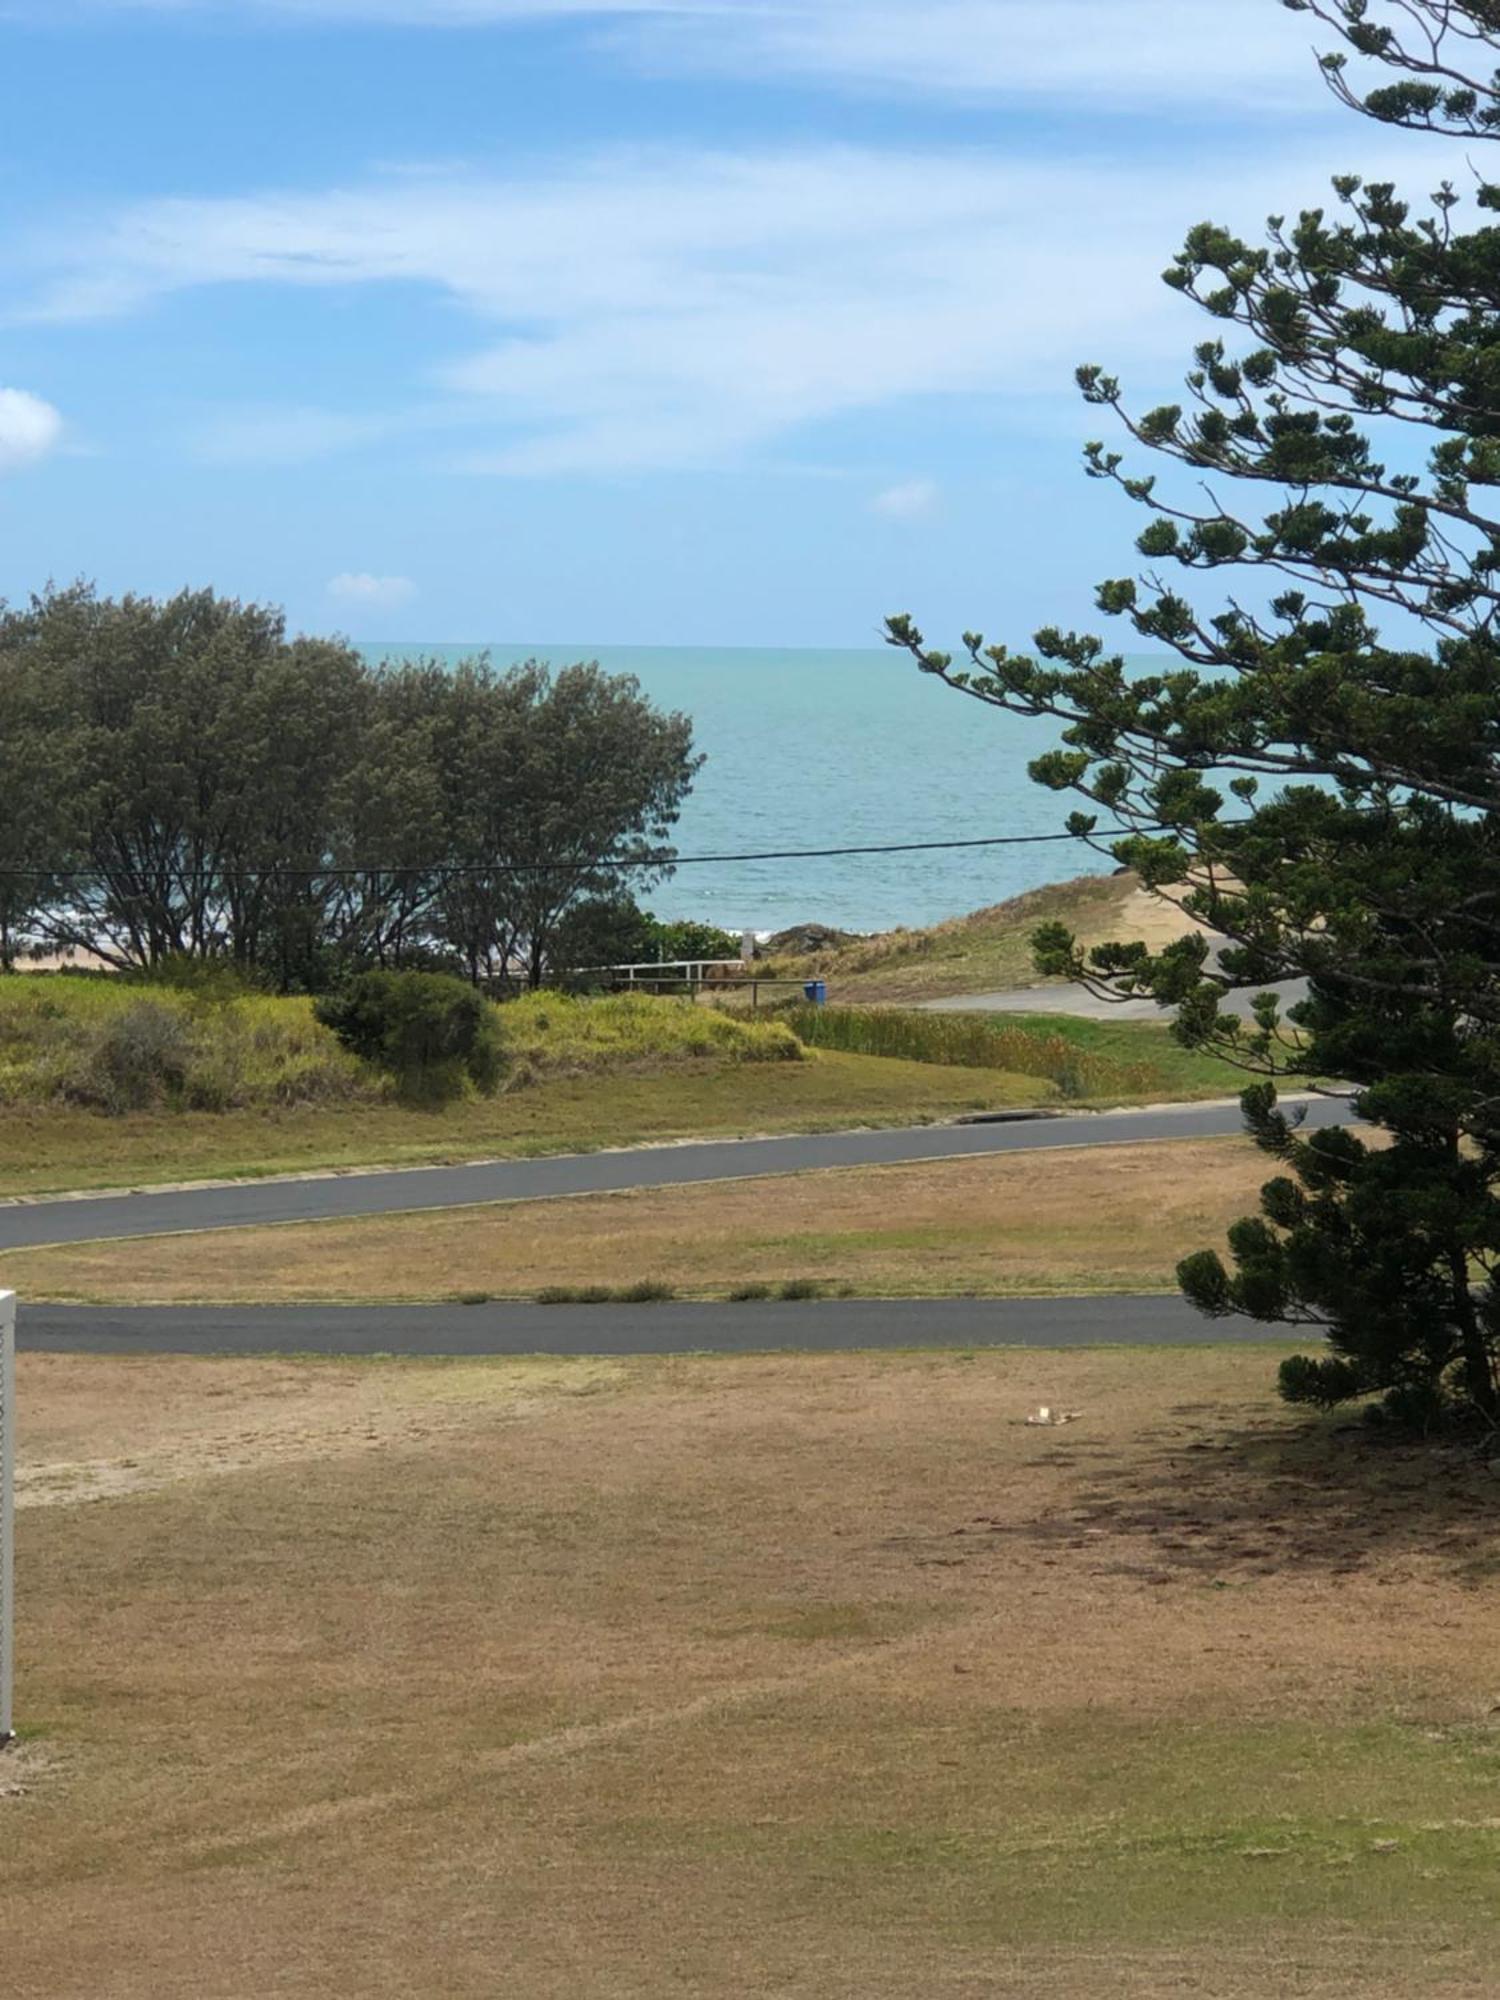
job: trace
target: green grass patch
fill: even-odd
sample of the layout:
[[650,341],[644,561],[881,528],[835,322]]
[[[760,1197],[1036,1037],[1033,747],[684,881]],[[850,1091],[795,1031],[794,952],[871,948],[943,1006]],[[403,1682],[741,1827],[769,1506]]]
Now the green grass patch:
[[1243,1082],[1241,1073],[1219,1059],[1182,1048],[1166,1026],[1140,1022],[1101,1023],[1048,1014],[937,1013],[912,1009],[802,1005],[784,1015],[805,1045],[849,1053],[952,1067],[987,1068],[1035,1076],[1064,1101],[1131,1101],[1153,1096],[1221,1095]]
[[813,1051],[803,1062],[726,1063],[713,1057],[644,1062],[613,1071],[563,1067],[491,1099],[465,1098],[436,1111],[399,1104],[387,1095],[319,1105],[264,1106],[213,1113],[157,1109],[109,1117],[66,1103],[0,1105],[0,1195],[388,1165],[438,1164],[487,1157],[530,1157],[704,1137],[735,1137],[921,1124],[961,1114],[1035,1104],[1048,1090],[1038,1079]]
[[625,1286],[613,1287],[599,1285],[546,1287],[536,1293],[536,1303],[544,1305],[566,1305],[571,1304],[600,1305],[614,1303],[635,1305],[669,1301],[677,1297],[673,1285],[654,1280],[643,1280]]

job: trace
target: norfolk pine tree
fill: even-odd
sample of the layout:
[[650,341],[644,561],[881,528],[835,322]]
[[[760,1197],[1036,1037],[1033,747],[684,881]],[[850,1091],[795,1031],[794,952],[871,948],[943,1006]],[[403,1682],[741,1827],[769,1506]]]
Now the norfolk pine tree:
[[[1036,780],[1089,802],[1068,823],[1229,941],[1218,961],[1196,934],[1155,953],[1136,943],[1083,950],[1060,925],[1036,934],[1037,965],[1120,997],[1144,993],[1178,1005],[1177,1035],[1244,1065],[1247,1124],[1283,1170],[1262,1189],[1261,1212],[1230,1231],[1230,1264],[1206,1249],[1178,1266],[1181,1286],[1201,1311],[1324,1330],[1323,1352],[1282,1364],[1287,1399],[1326,1406],[1378,1392],[1385,1413],[1425,1425],[1463,1409],[1500,1422],[1500,485],[1500,201],[1480,141],[1500,136],[1500,0],[1282,0],[1343,37],[1322,68],[1338,98],[1380,122],[1466,141],[1431,198],[1412,205],[1390,185],[1340,177],[1329,206],[1270,221],[1260,243],[1207,223],[1194,229],[1165,279],[1218,324],[1196,351],[1185,403],[1132,416],[1117,380],[1093,366],[1078,373],[1085,399],[1118,419],[1133,442],[1199,476],[1186,499],[1099,442],[1086,447],[1087,468],[1150,513],[1136,546],[1151,568],[1100,586],[1097,606],[1176,659],[1165,672],[1133,673],[1096,638],[1048,628],[1025,657],[967,633],[960,659],[930,650],[909,617],[890,620],[889,637],[945,682],[1008,712],[1060,722],[1062,747],[1032,764]],[[1277,1105],[1277,1082],[1345,1079],[1372,1131],[1301,1131]],[[1245,1024],[1223,1009],[1225,989],[1306,976],[1311,998],[1282,1015],[1268,994]],[[1199,611],[1171,573],[1265,573],[1252,602],[1221,585],[1218,610]]]

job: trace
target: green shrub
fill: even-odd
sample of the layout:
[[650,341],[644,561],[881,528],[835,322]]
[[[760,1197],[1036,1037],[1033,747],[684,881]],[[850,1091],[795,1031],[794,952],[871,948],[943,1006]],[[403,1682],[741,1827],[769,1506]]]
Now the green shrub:
[[808,1278],[785,1280],[778,1289],[777,1295],[781,1300],[788,1301],[810,1300],[820,1298],[823,1294],[823,1286],[819,1281]]
[[728,1299],[733,1302],[748,1302],[768,1300],[772,1295],[772,1289],[769,1284],[754,1282],[737,1285],[728,1292]]
[[675,1296],[675,1290],[671,1285],[653,1280],[643,1280],[618,1290],[615,1296],[620,1303],[643,1304],[672,1300]]
[[494,1008],[482,995],[459,979],[438,973],[373,971],[357,975],[340,990],[315,1002],[315,1015],[352,1054],[393,1076],[404,1097],[438,1104],[462,1094],[467,1082],[486,1096],[497,1091],[504,1072],[504,1054]]
[[182,1013],[153,1000],[143,998],[105,1021],[87,1046],[68,1092],[75,1100],[115,1114],[145,1109],[182,1098],[196,1051],[191,1025]]

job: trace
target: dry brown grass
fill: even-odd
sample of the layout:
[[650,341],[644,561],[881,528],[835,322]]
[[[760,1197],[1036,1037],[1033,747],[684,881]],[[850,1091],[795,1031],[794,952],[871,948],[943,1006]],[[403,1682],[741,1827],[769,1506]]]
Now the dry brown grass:
[[[114,1499],[26,1508],[21,1517],[23,1759],[0,1764],[0,1864],[6,2000],[246,2000],[253,1995],[869,2000],[989,1995],[1474,1996],[1491,1991],[1495,1936],[1493,1480],[1455,1449],[1377,1450],[1362,1437],[1303,1428],[1268,1402],[1265,1350],[374,1367],[22,1357],[29,1493],[46,1497],[48,1463],[116,1465],[140,1490]],[[1081,1412],[1065,1430],[1031,1430],[1020,1420],[1041,1400]]]
[[1232,1139],[1079,1149],[695,1186],[319,1224],[66,1246],[0,1255],[0,1281],[33,1298],[163,1303],[402,1300],[477,1293],[525,1297],[547,1287],[659,1280],[685,1293],[714,1295],[740,1284],[809,1277],[876,1296],[1003,1295],[1168,1289],[1179,1257],[1222,1240],[1227,1224],[1254,1208],[1267,1163],[1245,1140]]

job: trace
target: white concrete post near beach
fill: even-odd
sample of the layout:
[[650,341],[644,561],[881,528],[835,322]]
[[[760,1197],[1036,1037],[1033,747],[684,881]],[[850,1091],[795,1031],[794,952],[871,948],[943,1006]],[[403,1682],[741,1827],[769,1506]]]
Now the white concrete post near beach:
[[10,1741],[13,1734],[14,1620],[14,1471],[16,1430],[15,1415],[15,1344],[16,1294],[0,1290],[0,1748]]

